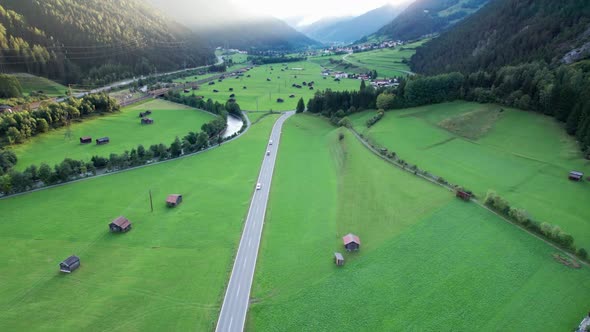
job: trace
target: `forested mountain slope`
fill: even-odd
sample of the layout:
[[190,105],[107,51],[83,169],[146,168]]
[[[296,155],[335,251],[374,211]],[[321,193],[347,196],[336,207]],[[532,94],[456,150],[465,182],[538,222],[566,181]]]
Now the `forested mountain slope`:
[[260,50],[265,51],[270,49],[275,50],[288,51],[305,48],[309,46],[319,46],[320,44],[294,29],[286,23],[273,17],[261,15],[255,15],[241,10],[229,0],[218,0],[209,2],[190,0],[146,0],[169,16],[174,18],[200,35],[206,36],[208,44],[215,47],[220,46],[228,48],[235,48],[245,50]]
[[398,40],[411,40],[419,38],[426,35],[438,33],[446,29],[474,13],[487,3],[489,0],[417,0],[410,5],[390,23],[381,28],[376,34],[376,36],[389,38]]
[[590,2],[586,0],[555,1],[547,0],[494,0],[480,11],[418,50],[411,62],[412,68],[418,72],[430,74],[452,71],[472,71],[494,69],[509,65],[538,60],[553,64],[557,64],[565,60],[572,62],[584,56],[582,53],[580,57],[565,56],[569,52],[586,44],[584,55],[590,55]]
[[326,23],[321,21],[304,28],[300,30],[312,38],[327,43],[351,43],[366,35],[374,33],[384,25],[390,22],[403,10],[403,6],[385,5],[356,17],[337,19]]
[[213,53],[193,32],[166,18],[139,0],[3,0],[0,5],[0,61],[4,70],[26,72],[50,77],[68,83],[86,81],[86,83],[101,83],[135,75],[158,71],[177,69],[183,66],[197,66],[213,60]]

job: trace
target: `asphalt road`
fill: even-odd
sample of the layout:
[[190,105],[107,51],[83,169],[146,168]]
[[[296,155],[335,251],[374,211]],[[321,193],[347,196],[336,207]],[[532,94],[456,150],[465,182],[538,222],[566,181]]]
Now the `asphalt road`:
[[[243,331],[249,304],[249,299],[262,232],[271,183],[282,130],[282,124],[295,113],[291,111],[282,115],[275,123],[270,138],[272,145],[267,145],[258,180],[262,188],[254,191],[236,257],[218,321],[216,331],[220,332]],[[266,155],[266,151],[270,151],[270,155]]]

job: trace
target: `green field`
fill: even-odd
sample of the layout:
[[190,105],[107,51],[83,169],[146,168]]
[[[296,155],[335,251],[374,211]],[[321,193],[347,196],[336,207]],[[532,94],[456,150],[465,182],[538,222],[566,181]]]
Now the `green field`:
[[[88,119],[81,123],[71,124],[71,138],[66,138],[67,128],[62,128],[38,136],[23,144],[12,147],[18,158],[17,168],[23,169],[32,164],[38,165],[44,162],[51,165],[59,163],[65,158],[88,161],[92,156],[97,155],[107,157],[112,153],[121,153],[142,144],[148,149],[150,145],[162,143],[169,145],[176,136],[182,137],[191,131],[200,131],[201,125],[215,118],[212,114],[182,105],[159,100],[149,102],[125,108],[119,113]],[[83,145],[79,143],[79,136],[90,136],[94,139],[105,136],[110,137],[111,143],[99,146],[94,143]],[[150,116],[156,122],[152,125],[141,125],[138,114],[146,110],[154,111]]]
[[23,94],[28,95],[32,92],[41,92],[45,95],[52,97],[65,96],[68,88],[60,84],[45,78],[23,73],[18,73],[20,74],[15,74],[23,89]]
[[[587,312],[589,304],[590,274],[588,268],[578,270],[556,263],[551,256],[556,250],[476,205],[457,200],[450,192],[398,169],[374,156],[347,131],[342,142],[338,138],[339,131],[323,120],[309,115],[297,115],[286,123],[272,186],[270,203],[256,273],[247,328],[252,331],[336,331],[340,330],[389,331],[411,330],[558,331],[571,330]],[[358,233],[363,244],[358,253],[344,253],[347,265],[338,269],[332,262],[333,252],[342,250],[341,236],[349,232]]]
[[[21,196],[0,200],[0,261],[0,331],[213,331],[236,249],[270,131],[277,116],[271,116],[254,126],[240,139],[203,154],[135,170],[89,180]],[[108,223],[120,214],[133,221],[133,230],[125,234],[108,233]],[[58,273],[58,263],[72,254],[81,256],[81,267],[69,276]],[[184,194],[184,201],[179,207],[172,209],[165,208],[164,199],[171,193]],[[148,190],[154,194],[154,212],[150,213]]]
[[[232,93],[236,95],[237,102],[243,110],[249,110],[253,111],[264,110],[284,111],[289,110],[294,110],[299,99],[303,97],[305,102],[314,95],[315,91],[328,89],[337,90],[358,90],[360,85],[358,80],[347,79],[337,82],[330,78],[324,80],[321,74],[321,66],[308,62],[288,63],[288,68],[281,72],[284,67],[280,64],[269,65],[256,67],[246,73],[249,77],[230,77],[220,82],[216,81],[215,85],[202,85],[200,90],[193,93],[224,103],[229,99]],[[301,84],[305,82],[315,81],[315,90],[309,90],[305,85],[300,89],[294,88],[291,84]],[[278,97],[285,101],[281,103],[277,102]],[[304,70],[295,70],[291,68],[301,68]],[[296,97],[288,98],[292,94]],[[212,92],[218,89],[218,93]],[[267,81],[268,77],[272,81]],[[243,89],[244,85],[248,89]],[[230,92],[231,87],[234,91]]]
[[571,137],[567,135],[561,126],[551,118],[532,113],[509,109],[499,113],[501,106],[461,102],[456,102],[388,112],[384,118],[368,131],[365,125],[365,120],[372,116],[372,111],[351,116],[356,128],[378,144],[396,152],[401,158],[449,181],[470,188],[482,199],[489,189],[495,190],[517,207],[526,209],[535,220],[560,226],[564,231],[573,235],[578,246],[590,249],[590,210],[587,203],[590,198],[590,184],[586,182],[577,183],[567,180],[568,171],[577,170],[590,174],[590,162],[583,159],[577,145]]

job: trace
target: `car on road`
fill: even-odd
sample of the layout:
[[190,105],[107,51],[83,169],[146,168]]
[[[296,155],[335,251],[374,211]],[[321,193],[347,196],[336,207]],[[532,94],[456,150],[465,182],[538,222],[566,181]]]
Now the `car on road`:
[[261,183],[257,183],[256,188],[256,190],[260,190],[261,188]]
[[270,156],[270,152],[271,153],[269,149],[266,153],[267,156]]
[[272,145],[273,143],[273,141],[271,139],[269,142],[269,145]]

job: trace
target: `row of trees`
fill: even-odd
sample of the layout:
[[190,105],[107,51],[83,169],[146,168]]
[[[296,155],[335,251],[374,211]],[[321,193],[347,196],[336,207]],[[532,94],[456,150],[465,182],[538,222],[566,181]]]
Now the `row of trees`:
[[576,254],[583,259],[587,259],[587,253],[585,249],[581,248],[577,249],[575,245],[573,236],[561,230],[559,226],[549,224],[545,222],[541,223],[533,220],[529,215],[526,210],[513,207],[511,207],[509,202],[493,191],[489,191],[486,196],[484,203],[489,207],[499,213],[517,223],[523,227],[533,232],[542,236],[550,241],[571,252]]
[[4,74],[0,74],[0,98],[18,98],[22,96],[22,87],[20,83],[16,77],[11,75]]
[[262,65],[279,63],[298,62],[302,61],[306,61],[308,59],[305,57],[296,57],[274,56],[269,56],[271,57],[263,56],[249,56],[248,59],[250,61],[255,65]]
[[110,113],[119,111],[120,107],[115,100],[104,93],[99,94],[90,94],[80,99],[74,98],[70,98],[64,102],[59,103],[53,102],[41,105],[38,109],[34,110],[0,114],[0,147],[15,144],[19,144],[31,137],[48,131],[51,128],[55,129],[65,126],[70,122],[74,120],[80,120],[93,114],[102,113]]
[[363,79],[359,91],[333,91],[329,89],[322,91],[317,91],[314,96],[307,102],[307,110],[311,113],[321,114],[330,118],[341,118],[349,114],[362,110],[376,108],[377,96],[383,91],[374,89],[371,85],[367,86]]

